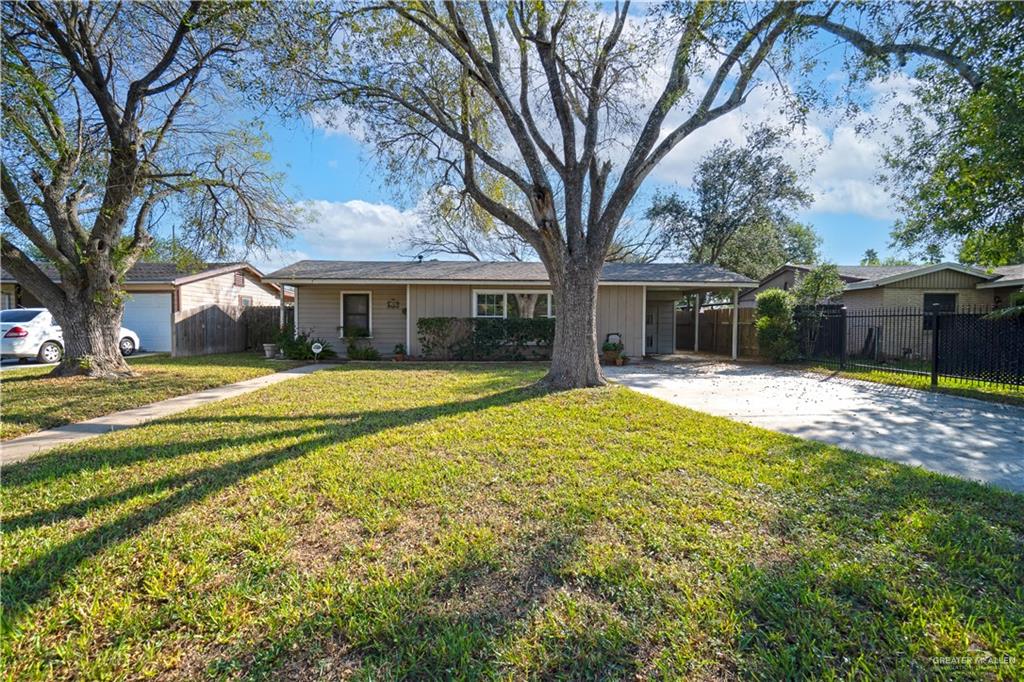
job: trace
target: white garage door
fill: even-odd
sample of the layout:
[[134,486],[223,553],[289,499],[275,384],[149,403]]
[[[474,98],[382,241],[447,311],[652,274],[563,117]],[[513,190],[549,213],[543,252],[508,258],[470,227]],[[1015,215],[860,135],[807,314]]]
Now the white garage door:
[[170,352],[171,348],[172,314],[172,293],[134,293],[126,300],[122,325],[138,334],[142,349],[147,351]]

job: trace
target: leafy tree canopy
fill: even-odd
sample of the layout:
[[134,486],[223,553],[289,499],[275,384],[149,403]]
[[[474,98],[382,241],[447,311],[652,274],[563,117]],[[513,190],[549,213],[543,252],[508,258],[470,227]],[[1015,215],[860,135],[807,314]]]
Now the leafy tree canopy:
[[964,58],[974,64],[977,76],[967,80],[928,61],[917,68],[914,92],[918,101],[903,108],[904,119],[909,122],[907,134],[895,137],[886,156],[887,174],[882,178],[894,188],[902,215],[892,234],[895,245],[920,255],[929,247],[950,245],[958,249],[961,262],[992,266],[1024,262],[1024,39],[1024,4],[1015,2],[988,2],[984,3],[926,3],[913,21],[930,25],[934,33],[957,45]]

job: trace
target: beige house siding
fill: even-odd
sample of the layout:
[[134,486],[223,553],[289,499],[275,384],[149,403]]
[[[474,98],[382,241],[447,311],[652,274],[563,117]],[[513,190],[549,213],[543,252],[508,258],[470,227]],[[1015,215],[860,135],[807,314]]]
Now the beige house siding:
[[883,306],[888,307],[906,307],[923,308],[924,293],[947,293],[956,294],[956,304],[958,308],[968,306],[991,306],[993,300],[991,290],[974,288],[976,281],[968,288],[941,287],[937,286],[924,288],[897,287],[892,285],[883,288]]
[[883,301],[883,289],[879,288],[873,288],[871,289],[855,290],[845,291],[838,302],[846,306],[848,311],[862,311],[875,308],[879,308],[885,305]]
[[[449,285],[435,285],[413,284],[410,288],[409,312],[410,320],[410,345],[409,350],[412,355],[419,355],[422,351],[417,332],[418,319],[430,317],[471,317],[473,313],[473,292],[489,290],[500,291],[527,291],[548,292],[546,287]],[[642,332],[643,286],[601,286],[598,290],[597,313],[597,341],[601,344],[608,333],[622,333],[626,353],[635,356],[641,353]],[[300,311],[302,310],[305,290],[304,286],[300,295]]]
[[25,308],[32,308],[43,307],[40,301],[30,292],[26,288],[22,286],[19,293],[16,284],[12,283],[0,284],[0,305],[3,309],[20,307]]
[[639,286],[602,286],[598,288],[597,311],[597,341],[600,347],[608,333],[621,333],[625,354],[634,358],[642,357],[644,332],[643,326],[644,288]]
[[242,296],[251,297],[253,306],[275,306],[279,304],[278,297],[257,281],[251,273],[244,271],[244,286],[234,286],[234,272],[219,275],[183,284],[179,287],[179,309],[183,310],[210,305],[239,305]]
[[383,355],[392,355],[396,344],[406,343],[406,287],[402,285],[372,286],[304,285],[297,287],[297,329],[308,332],[314,337],[326,340],[339,355],[345,356],[346,344],[339,338],[341,321],[341,296],[343,292],[356,293],[370,292],[371,298],[371,337],[368,342]]
[[788,290],[792,289],[795,283],[796,277],[795,271],[787,268],[756,288],[746,292],[740,296],[740,307],[748,308],[752,308],[756,306],[756,296],[763,291],[774,288]]
[[949,289],[972,289],[980,282],[985,281],[981,278],[951,269],[946,269],[927,274],[909,278],[887,284],[885,288],[896,289]]

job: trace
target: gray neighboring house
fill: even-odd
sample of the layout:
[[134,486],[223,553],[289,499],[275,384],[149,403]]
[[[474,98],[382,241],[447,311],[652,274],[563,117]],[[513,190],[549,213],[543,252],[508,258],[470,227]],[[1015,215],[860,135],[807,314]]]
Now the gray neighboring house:
[[[417,337],[417,321],[427,317],[476,317],[557,316],[545,267],[538,262],[416,261],[327,261],[303,260],[271,273],[265,279],[278,285],[295,287],[295,328],[328,340],[344,339],[347,330],[362,329],[369,333],[372,345],[383,355],[391,356],[397,344],[403,344],[412,356],[423,353]],[[674,352],[676,345],[675,302],[705,292],[730,292],[736,300],[740,291],[757,283],[746,277],[711,265],[663,263],[641,264],[606,263],[600,277],[597,305],[597,337],[600,344],[609,333],[621,334],[627,356]],[[344,344],[334,343],[335,349],[344,355]]]
[[[842,297],[837,301],[852,311],[869,309],[902,307],[931,309],[935,305],[948,309],[979,306],[997,308],[1008,304],[1010,294],[1024,288],[1024,264],[997,267],[988,270],[954,263],[941,263],[929,265],[888,266],[837,266],[840,275],[846,284]],[[794,286],[798,278],[815,267],[804,264],[786,264],[761,280],[757,287],[744,292],[740,297],[741,307],[754,307],[756,295],[762,291],[773,288],[788,290]]]
[[[280,288],[265,281],[261,272],[246,262],[207,263],[198,271],[184,270],[171,263],[138,263],[130,269],[125,278],[124,288],[128,295],[124,308],[123,326],[136,332],[140,338],[141,348],[147,351],[172,352],[175,313],[216,305],[223,306],[278,306],[280,302]],[[43,307],[41,303],[8,272],[0,270],[0,305],[3,309],[17,307]],[[56,269],[47,266],[42,269],[53,279],[57,279]]]

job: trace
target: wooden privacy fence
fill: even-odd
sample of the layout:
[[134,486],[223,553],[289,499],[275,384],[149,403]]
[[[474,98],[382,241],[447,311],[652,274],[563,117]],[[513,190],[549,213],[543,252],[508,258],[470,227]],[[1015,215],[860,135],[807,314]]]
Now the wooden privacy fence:
[[[173,356],[189,356],[236,352],[257,349],[264,343],[272,342],[279,328],[280,310],[277,306],[246,307],[227,305],[208,305],[174,313]],[[285,325],[291,325],[294,313],[293,308],[285,308]]]
[[[699,351],[727,355],[731,354],[732,346],[732,307],[724,308],[705,308],[700,311]],[[759,355],[754,322],[754,308],[740,308],[738,323],[738,356],[743,357],[755,357]],[[676,310],[677,331],[676,338],[677,350],[694,350],[693,310]]]

